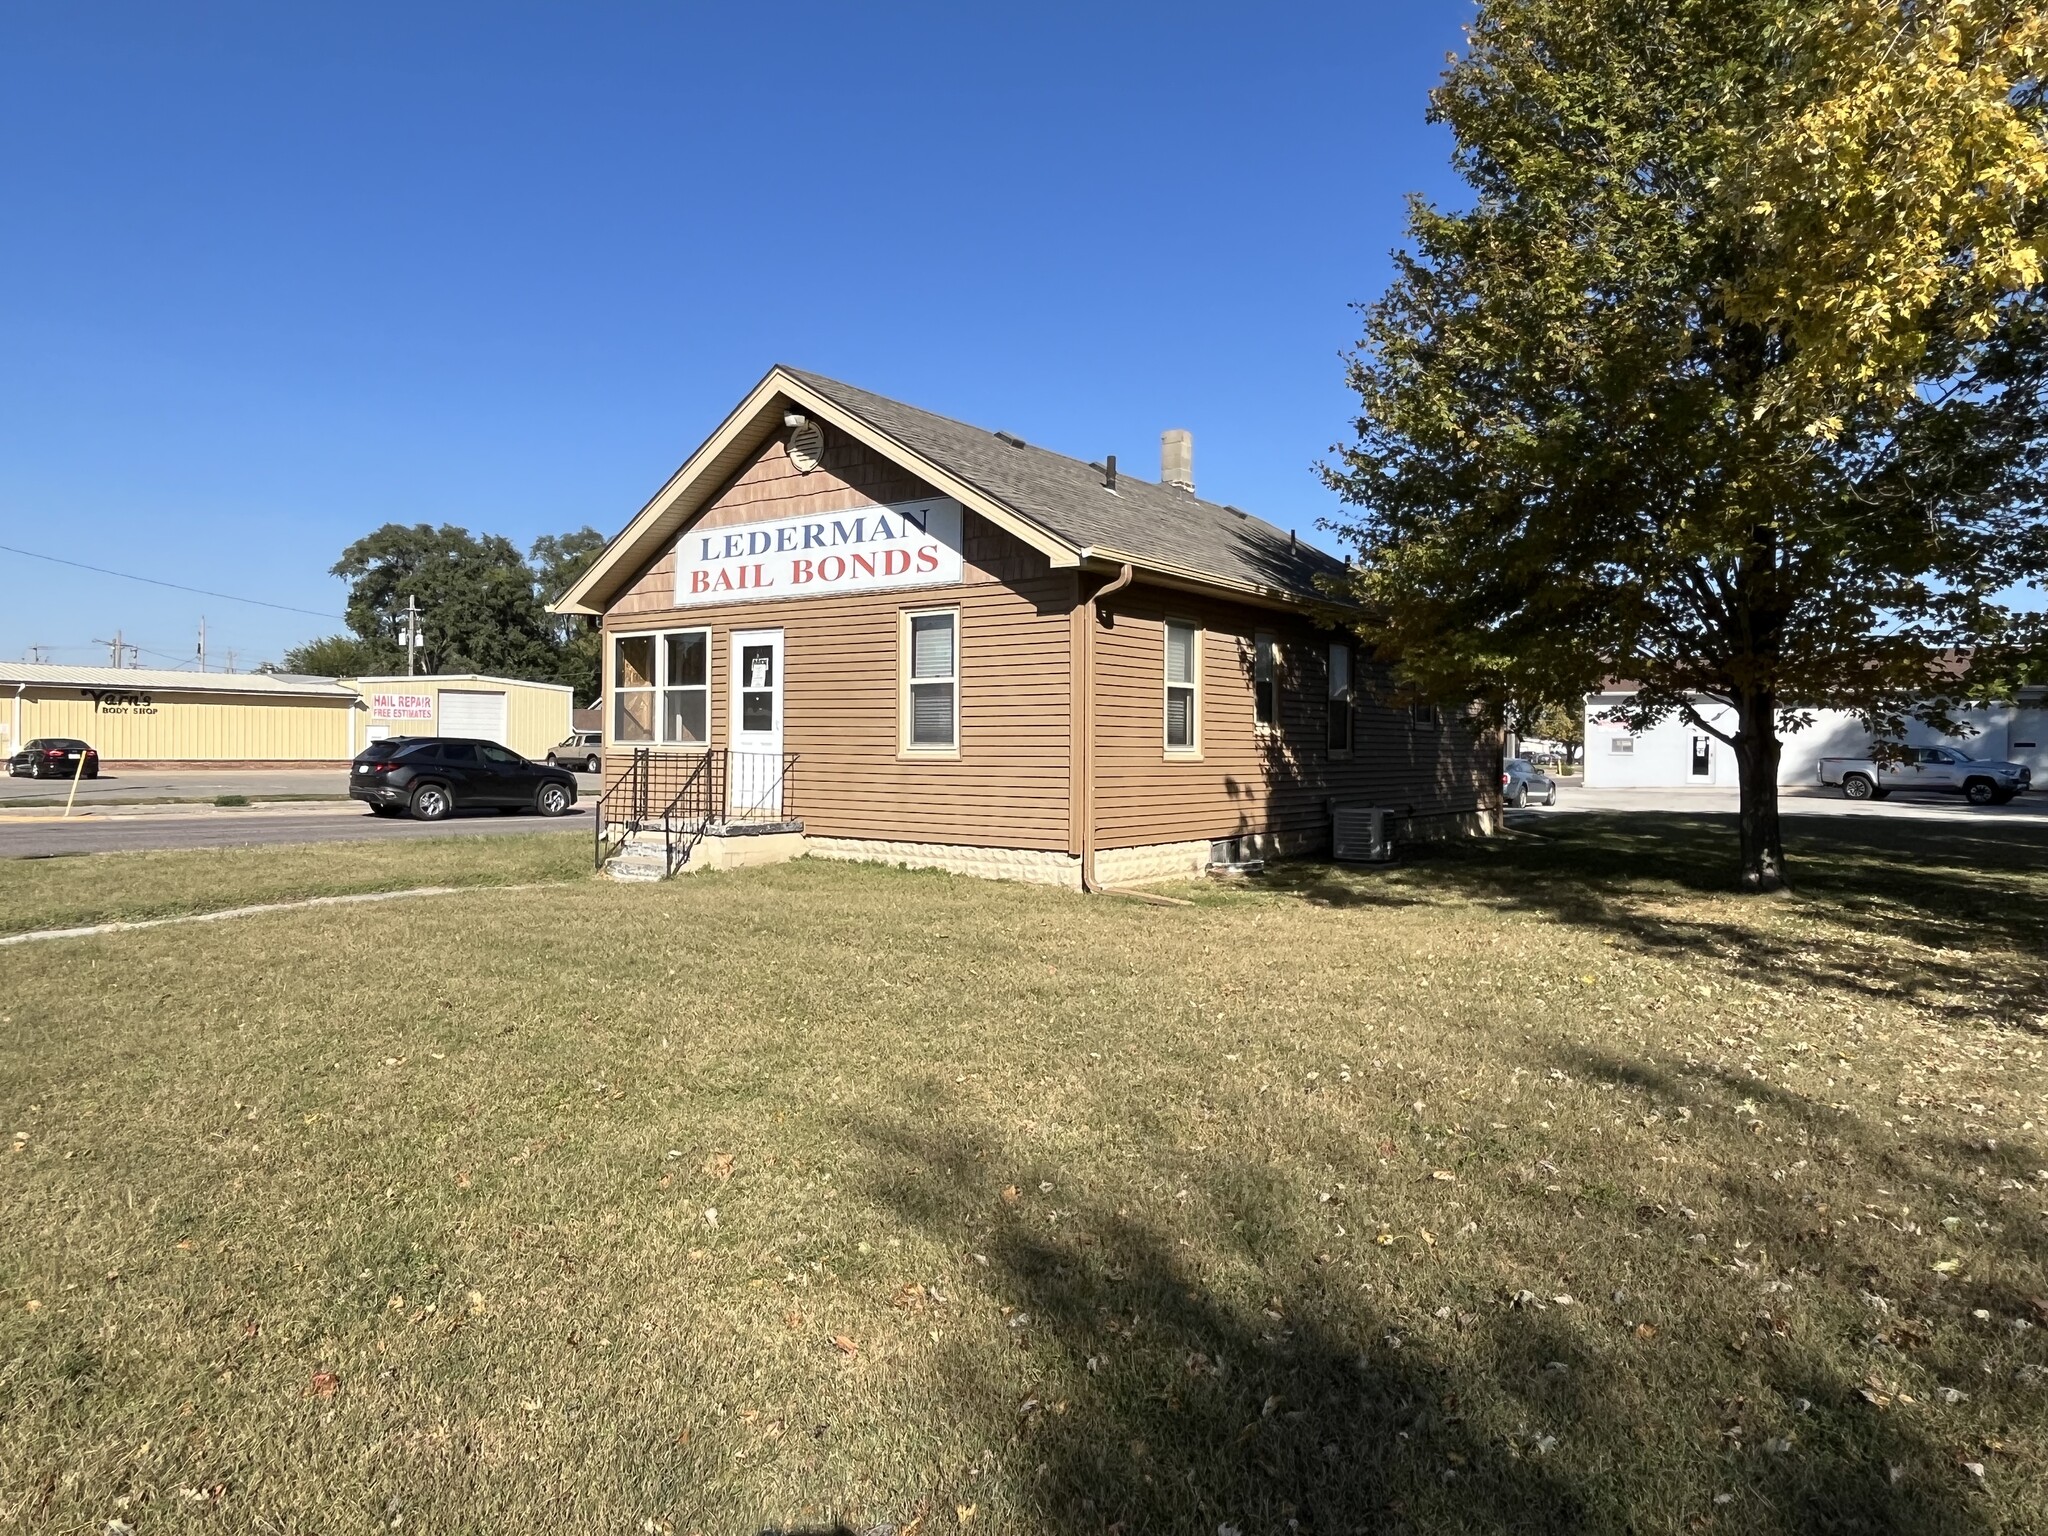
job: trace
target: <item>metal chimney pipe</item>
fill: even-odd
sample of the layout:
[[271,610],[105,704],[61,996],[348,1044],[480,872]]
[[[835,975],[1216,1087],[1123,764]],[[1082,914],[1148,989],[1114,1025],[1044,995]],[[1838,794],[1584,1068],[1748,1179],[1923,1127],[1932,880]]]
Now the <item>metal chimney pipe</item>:
[[1184,429],[1169,429],[1161,434],[1161,480],[1163,484],[1174,486],[1191,494],[1195,491],[1192,469],[1192,433]]

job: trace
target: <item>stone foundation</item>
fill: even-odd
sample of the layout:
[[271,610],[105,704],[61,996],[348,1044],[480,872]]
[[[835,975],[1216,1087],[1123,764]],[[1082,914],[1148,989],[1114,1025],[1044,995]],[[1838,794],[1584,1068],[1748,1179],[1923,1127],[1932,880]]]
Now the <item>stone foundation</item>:
[[1080,861],[1062,851],[938,844],[907,841],[809,836],[803,841],[808,856],[851,861],[888,863],[908,868],[932,868],[983,878],[1015,880],[1080,888]]

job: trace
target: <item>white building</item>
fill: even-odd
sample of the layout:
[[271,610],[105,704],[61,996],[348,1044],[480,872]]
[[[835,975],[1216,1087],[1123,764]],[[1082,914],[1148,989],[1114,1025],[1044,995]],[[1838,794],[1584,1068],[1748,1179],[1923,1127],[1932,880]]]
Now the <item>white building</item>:
[[[1633,688],[1619,684],[1586,700],[1584,782],[1587,788],[1737,787],[1738,775],[1733,749],[1680,715],[1668,716],[1646,732],[1633,733],[1601,716],[1632,698]],[[1974,728],[1974,734],[1950,737],[1915,721],[1907,721],[1905,741],[1912,745],[1948,745],[1974,758],[2012,761],[2032,767],[2038,779],[2048,772],[2048,699],[2040,689],[2028,689],[2017,705],[1996,705],[1956,712],[1957,721]],[[1808,728],[1781,736],[1780,785],[1816,783],[1820,757],[1867,756],[1875,740],[1854,715],[1839,710],[1818,710]],[[1708,723],[1732,736],[1735,730],[1734,712],[1719,702],[1698,701],[1695,708]]]

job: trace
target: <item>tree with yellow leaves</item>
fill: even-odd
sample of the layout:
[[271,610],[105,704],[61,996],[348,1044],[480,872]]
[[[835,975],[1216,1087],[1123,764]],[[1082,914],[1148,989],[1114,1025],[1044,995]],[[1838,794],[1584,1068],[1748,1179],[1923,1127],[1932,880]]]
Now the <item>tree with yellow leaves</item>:
[[[1730,745],[1740,766],[1742,885],[1768,891],[1785,880],[1776,788],[1781,738],[1821,707],[1851,708],[1888,733],[1913,715],[1946,727],[1955,704],[2038,630],[2018,590],[2048,574],[2048,101],[2048,18],[2037,0],[1484,0],[1467,46],[1432,97],[1431,116],[1452,129],[1472,205],[1454,212],[1415,202],[1393,285],[1369,308],[1349,379],[1362,400],[1356,436],[1324,473],[1356,511],[1334,525],[1360,552],[1354,591],[1370,616],[1363,629],[1418,692],[1506,701],[1577,701],[1610,676],[1634,679],[1633,728],[1677,712]],[[1725,734],[1697,711],[1701,698],[1726,700],[1739,723]]]

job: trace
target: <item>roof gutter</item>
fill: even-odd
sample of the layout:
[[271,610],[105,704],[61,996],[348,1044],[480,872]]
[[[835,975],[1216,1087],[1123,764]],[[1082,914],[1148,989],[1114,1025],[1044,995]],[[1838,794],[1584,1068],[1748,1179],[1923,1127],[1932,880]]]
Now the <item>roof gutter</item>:
[[1102,891],[1095,872],[1096,838],[1094,727],[1095,680],[1095,633],[1105,619],[1100,605],[1107,598],[1133,584],[1135,568],[1126,562],[1116,577],[1095,592],[1085,604],[1080,647],[1079,710],[1080,727],[1074,747],[1074,785],[1080,800],[1080,825],[1081,889],[1096,894]]

